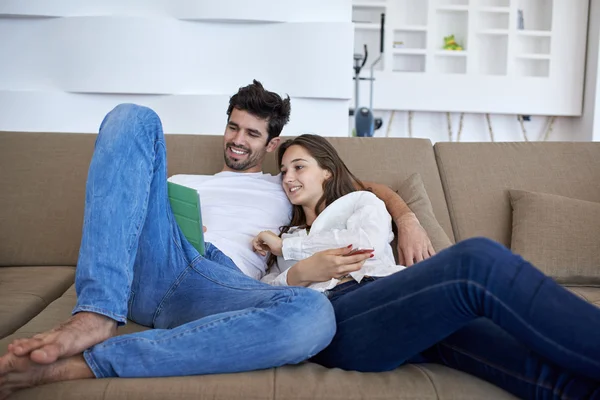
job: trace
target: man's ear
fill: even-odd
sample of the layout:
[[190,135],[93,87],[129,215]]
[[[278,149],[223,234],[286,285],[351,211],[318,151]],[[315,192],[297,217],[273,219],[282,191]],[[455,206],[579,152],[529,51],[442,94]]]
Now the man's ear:
[[281,141],[281,138],[279,137],[275,137],[274,139],[273,137],[267,146],[266,151],[269,153],[275,151],[279,145]]

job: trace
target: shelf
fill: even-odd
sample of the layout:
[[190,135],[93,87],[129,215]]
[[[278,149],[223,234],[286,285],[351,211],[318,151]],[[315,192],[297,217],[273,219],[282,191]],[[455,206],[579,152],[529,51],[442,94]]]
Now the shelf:
[[511,10],[510,7],[481,7],[477,9],[479,10],[477,11],[492,13],[510,13]]
[[548,54],[520,54],[516,56],[518,59],[537,60],[550,60],[551,56]]
[[510,15],[509,13],[498,13],[482,11],[478,13],[478,27],[481,29],[491,29],[493,30],[497,29],[508,30],[510,23],[509,19]]
[[395,12],[397,19],[393,22],[400,26],[414,26],[423,27],[425,31],[428,25],[429,1],[421,0],[393,0]]
[[374,24],[379,26],[381,21],[381,14],[386,12],[385,6],[381,6],[371,5],[373,6],[357,7],[352,7],[352,22],[356,24]]
[[[439,4],[442,6],[467,6],[469,2],[469,0],[438,0]],[[428,1],[426,0],[421,0],[424,1]]]
[[396,72],[425,72],[426,59],[425,55],[405,54],[394,54],[393,65],[392,71]]
[[466,12],[469,10],[468,6],[464,5],[443,5],[445,6],[440,6],[436,8],[437,11],[446,12]]
[[530,30],[518,30],[516,35],[523,36],[546,37],[551,37],[552,33],[551,31]]
[[355,29],[364,30],[369,30],[380,31],[381,27],[380,24],[373,23],[356,22],[354,25]]
[[515,50],[516,54],[528,54],[549,55],[551,52],[551,37],[522,36],[517,38]]
[[393,39],[394,45],[399,42],[403,43],[403,47],[399,48],[414,49],[425,49],[427,45],[427,33],[423,31],[413,31],[395,30],[393,35]]
[[466,74],[466,57],[441,57],[438,55],[435,59],[435,72],[442,74]]
[[480,6],[485,7],[496,8],[500,7],[501,8],[509,8],[510,6],[510,1],[512,0],[479,0],[479,2]]
[[384,7],[383,8],[387,6],[387,2],[385,1],[353,1],[352,4],[353,7],[361,8],[382,7]]
[[550,76],[550,60],[528,59],[522,59],[517,59],[517,64],[516,64],[518,76],[528,77],[547,78]]
[[391,50],[393,54],[397,54],[416,55],[425,55],[426,53],[426,49],[420,49],[400,48],[395,48]]
[[396,29],[394,30],[399,31],[403,31],[422,32],[426,32],[427,30],[427,26],[419,26],[415,25],[411,26],[409,25],[405,25],[407,26],[400,26]]
[[476,70],[479,75],[506,76],[508,68],[508,47],[509,37],[506,35],[481,35],[476,40],[477,49],[476,56]]
[[554,6],[554,0],[519,0],[517,6],[518,9],[523,11],[524,28],[528,30],[541,31],[550,31],[552,28],[553,10]]
[[469,14],[466,12],[440,12],[435,15],[434,25],[430,34],[433,35],[433,40],[429,40],[429,43],[433,43],[434,50],[442,50],[444,46],[444,37],[454,35],[456,41],[464,50],[468,50],[469,46],[468,42],[469,34]]
[[436,51],[435,55],[437,56],[448,57],[465,57],[469,54],[468,53],[467,51],[462,51],[442,50],[438,50],[440,51]]
[[478,34],[483,35],[499,35],[497,36],[503,35],[501,36],[507,35],[509,34],[509,30],[505,29],[486,29],[484,30],[480,30],[478,33]]

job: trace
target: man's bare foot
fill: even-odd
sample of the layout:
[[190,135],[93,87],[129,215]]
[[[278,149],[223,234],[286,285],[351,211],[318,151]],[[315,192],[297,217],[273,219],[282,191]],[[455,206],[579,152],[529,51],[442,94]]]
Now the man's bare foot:
[[91,378],[95,377],[83,358],[82,354],[60,360],[55,363],[48,365],[43,365],[33,362],[29,357],[25,356],[20,357],[8,352],[7,354],[0,358],[0,400],[6,399],[9,395],[18,390],[30,387],[54,382],[78,379]]
[[116,321],[99,314],[82,312],[73,316],[68,320],[52,330],[38,334],[30,338],[14,340],[8,347],[9,352],[19,357],[28,355],[31,360],[39,364],[52,364],[60,358],[65,358],[81,353],[88,348],[109,338],[116,334]]

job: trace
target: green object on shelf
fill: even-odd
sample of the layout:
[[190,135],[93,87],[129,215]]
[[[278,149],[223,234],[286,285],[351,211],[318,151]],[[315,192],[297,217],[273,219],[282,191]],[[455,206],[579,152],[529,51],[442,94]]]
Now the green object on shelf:
[[455,39],[455,35],[451,35],[444,37],[444,45],[443,49],[445,50],[456,51],[462,51],[463,47],[458,44],[457,43]]

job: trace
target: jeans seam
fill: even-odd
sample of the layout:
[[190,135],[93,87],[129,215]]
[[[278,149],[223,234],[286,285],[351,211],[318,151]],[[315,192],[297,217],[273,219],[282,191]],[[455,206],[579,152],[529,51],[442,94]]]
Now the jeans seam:
[[[253,291],[257,289],[255,287],[249,288],[245,288],[237,286],[232,286],[216,280],[206,275],[201,271],[195,267],[197,263],[190,263],[189,267],[201,276],[206,279],[220,286],[225,287],[231,289],[249,291]],[[288,286],[289,287],[274,286],[266,284],[265,283],[265,287],[261,290],[267,290],[278,291],[283,289],[281,288],[289,289],[293,288]],[[241,275],[243,273],[240,271]]]
[[163,296],[156,309],[153,316],[152,321],[152,326],[154,326],[164,307],[164,305],[175,291],[180,284],[183,280],[189,273],[190,265],[189,265],[184,269],[170,286],[166,292]]
[[555,389],[550,385],[545,382],[541,384],[536,381],[532,380],[521,374],[515,373],[485,359],[458,347],[451,345],[442,342],[441,345],[449,348],[463,355],[484,363],[488,366],[501,372],[508,375],[532,385],[540,387],[551,391],[555,395],[559,396],[564,400],[571,400],[571,398],[565,397],[561,397],[565,395],[559,389]]
[[[149,339],[142,337],[132,337],[128,335],[113,339],[109,343],[103,342],[95,346],[95,348],[105,348],[111,346],[125,344],[129,342],[138,342],[160,343],[168,340],[175,339],[190,333],[195,333],[203,329],[212,327],[225,322],[261,312],[264,310],[253,309],[245,310],[241,313],[231,316],[226,316],[192,328],[164,337],[160,339]],[[165,329],[166,331],[171,329]]]
[[85,351],[84,351],[83,355],[84,359],[88,365],[88,366],[96,378],[105,378],[105,375],[102,373],[100,368],[94,359],[90,349],[89,349]]
[[73,310],[73,314],[80,312],[90,312],[103,315],[118,322],[125,324],[127,321],[127,317],[113,312],[105,309],[92,306],[81,305],[77,305]]
[[[488,291],[485,287],[478,283],[467,279],[458,279],[426,287],[416,292],[394,300],[395,301],[401,301],[423,293],[432,289],[439,288],[452,284],[458,283],[463,284],[472,285],[483,291],[485,295],[491,297],[508,312],[516,318],[536,336],[547,343],[558,348],[563,351],[594,365],[600,365],[600,363],[586,357],[566,348],[558,343],[555,342],[542,335],[524,320],[496,296]],[[363,313],[351,315],[351,317],[343,321],[338,321],[337,325],[339,326],[344,323],[362,315]],[[386,305],[381,305],[366,312],[371,312]],[[479,317],[485,316],[484,314]]]

